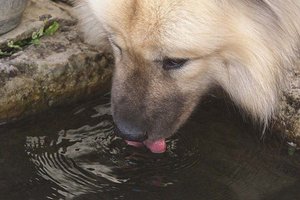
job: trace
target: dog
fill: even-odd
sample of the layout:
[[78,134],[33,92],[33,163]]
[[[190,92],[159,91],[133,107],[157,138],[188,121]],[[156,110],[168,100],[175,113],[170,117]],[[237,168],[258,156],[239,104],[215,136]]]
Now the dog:
[[131,145],[145,144],[153,153],[163,153],[166,149],[165,139],[173,135],[187,120],[205,93],[215,86],[221,86],[231,98],[235,104],[251,115],[254,120],[266,126],[275,115],[282,91],[286,86],[286,73],[295,68],[300,56],[300,0],[295,0],[78,0],[77,5],[77,11],[85,39],[91,43],[107,49],[112,48],[115,59],[115,67],[113,77],[111,98],[113,119],[121,136]]

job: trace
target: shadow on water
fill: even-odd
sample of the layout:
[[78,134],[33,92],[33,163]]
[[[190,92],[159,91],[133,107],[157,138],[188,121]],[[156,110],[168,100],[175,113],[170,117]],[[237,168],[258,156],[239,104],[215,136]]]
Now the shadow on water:
[[173,137],[168,140],[168,151],[161,155],[152,154],[145,149],[137,149],[128,146],[113,134],[112,121],[110,113],[109,97],[103,97],[87,103],[73,107],[54,110],[37,117],[13,124],[0,127],[0,200],[20,199],[41,200],[41,199],[114,200],[122,199],[133,200],[143,199],[148,200],[255,200],[292,200],[300,199],[300,157],[298,153],[293,156],[288,155],[287,150],[281,142],[267,141],[262,142],[258,133],[251,126],[244,123],[237,114],[222,101],[218,100],[207,100],[182,129]]

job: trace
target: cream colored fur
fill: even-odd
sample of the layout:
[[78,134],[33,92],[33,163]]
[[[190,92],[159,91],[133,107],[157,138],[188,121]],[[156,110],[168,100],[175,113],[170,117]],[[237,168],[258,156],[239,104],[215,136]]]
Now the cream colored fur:
[[77,9],[86,39],[96,45],[110,48],[109,37],[116,41],[124,49],[132,49],[148,61],[159,59],[163,57],[190,58],[194,60],[182,69],[175,72],[171,72],[171,76],[176,80],[183,93],[191,94],[205,91],[213,85],[220,85],[230,96],[235,103],[252,115],[254,119],[266,124],[275,114],[282,91],[286,85],[286,73],[296,67],[294,63],[299,60],[300,44],[300,0],[295,0],[170,0],[83,0],[78,2]]

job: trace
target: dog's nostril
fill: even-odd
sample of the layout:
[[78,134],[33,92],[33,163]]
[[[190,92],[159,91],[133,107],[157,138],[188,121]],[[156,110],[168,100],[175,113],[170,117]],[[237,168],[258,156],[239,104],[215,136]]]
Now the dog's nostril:
[[114,130],[115,134],[120,137],[126,140],[131,141],[142,142],[146,140],[147,138],[148,140],[148,136],[147,132],[139,131],[127,130],[123,130],[119,128],[119,127],[115,125]]

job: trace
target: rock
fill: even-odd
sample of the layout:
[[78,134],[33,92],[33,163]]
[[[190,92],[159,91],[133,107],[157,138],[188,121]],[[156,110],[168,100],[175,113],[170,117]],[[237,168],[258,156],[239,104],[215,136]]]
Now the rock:
[[27,5],[28,0],[9,0],[11,1],[4,0],[0,0],[0,35],[4,34],[13,29],[20,23],[22,16],[23,12],[25,9]]
[[71,8],[66,5],[57,5],[53,2],[45,0],[32,0],[24,14],[25,16],[21,25],[13,31],[0,37],[0,46],[7,43],[10,39],[15,41],[30,37],[33,31],[37,30],[44,26],[44,22],[39,19],[46,17],[58,21],[61,27],[59,31],[52,36],[46,36],[41,39],[40,45],[31,45],[25,48],[21,51],[9,57],[0,59],[0,123],[14,119],[18,119],[34,113],[40,112],[53,106],[64,105],[102,93],[109,86],[112,68],[111,69],[112,61],[111,56],[94,49],[82,42],[77,30],[76,21],[67,11]]
[[77,21],[73,18],[72,18],[68,12],[65,12],[70,9],[65,5],[64,10],[61,5],[57,7],[56,3],[46,0],[30,0],[26,9],[23,16],[22,22],[17,28],[10,32],[4,35],[0,36],[0,47],[3,47],[10,40],[14,41],[18,41],[30,37],[34,31],[37,31],[45,25],[43,20],[46,18],[49,18],[49,20],[56,20],[60,22],[64,21],[65,22],[74,23]]
[[284,135],[289,141],[294,142],[299,146],[300,146],[300,71],[295,70],[290,76],[290,86],[287,91],[284,92],[284,96],[281,103],[280,108],[279,114],[274,125],[274,129],[278,132]]

